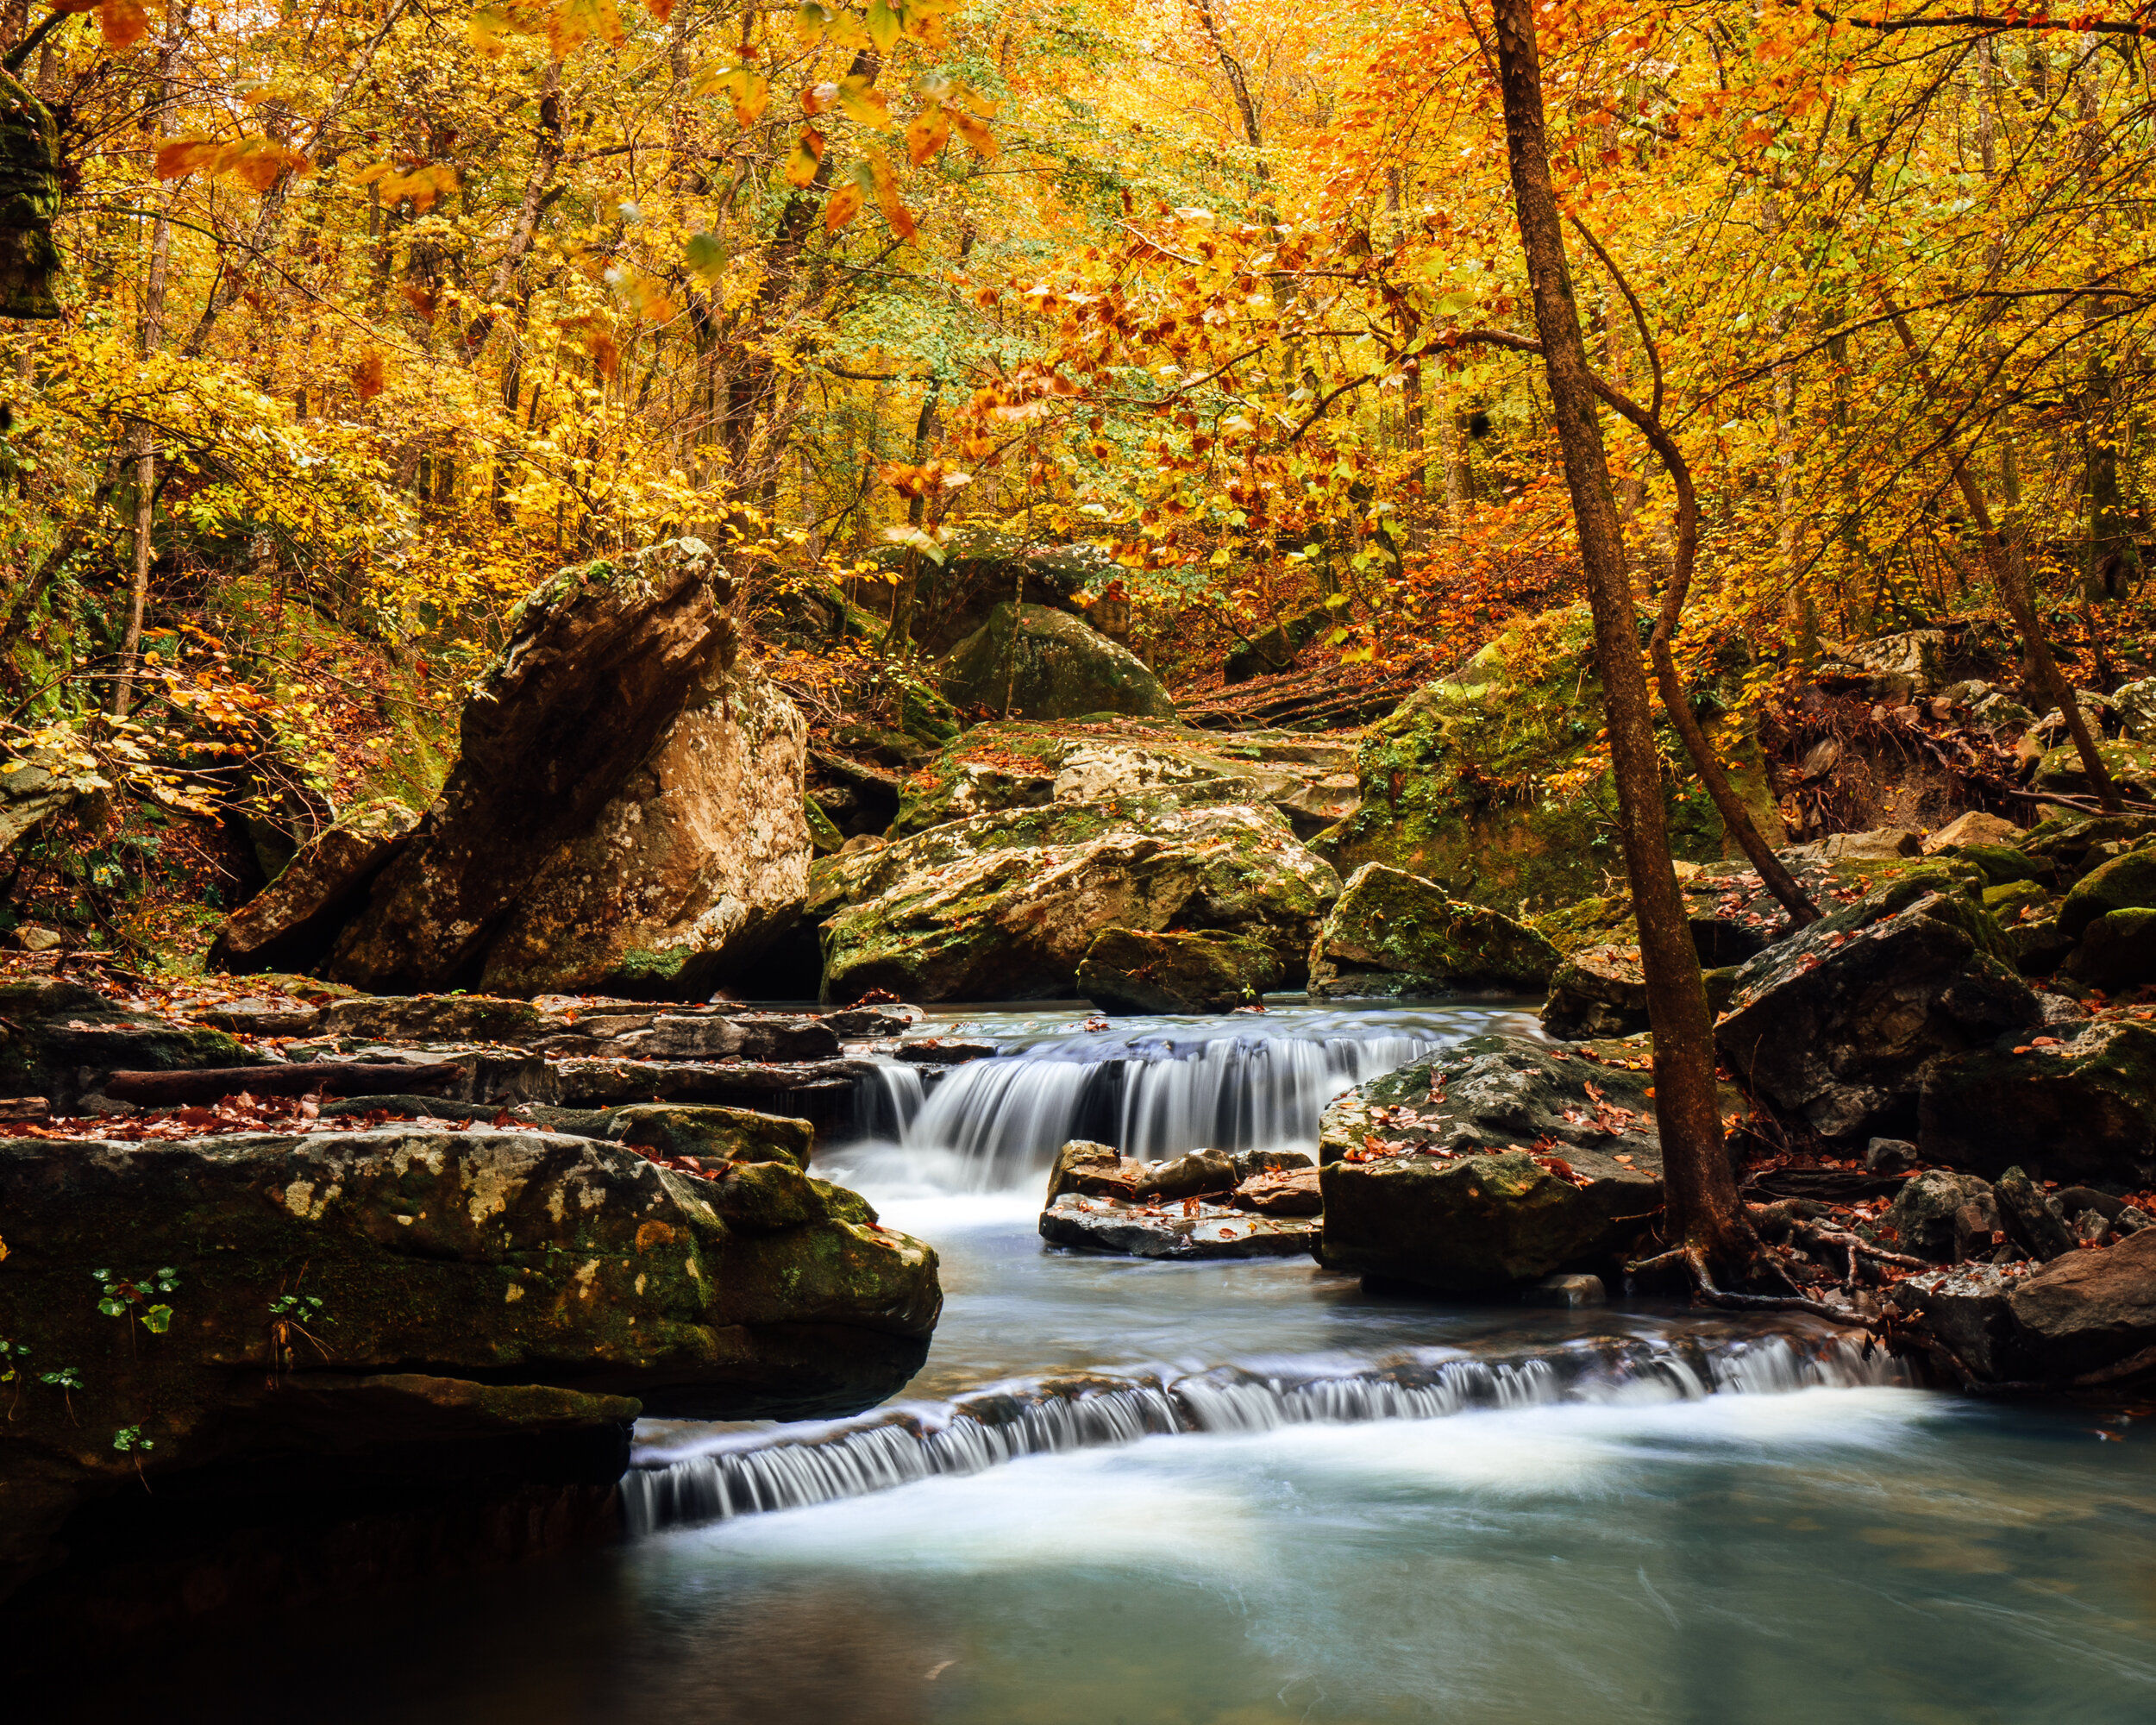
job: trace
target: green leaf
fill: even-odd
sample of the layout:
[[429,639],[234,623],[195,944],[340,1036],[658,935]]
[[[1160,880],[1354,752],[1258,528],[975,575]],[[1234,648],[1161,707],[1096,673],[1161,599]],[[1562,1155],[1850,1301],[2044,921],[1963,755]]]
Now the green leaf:
[[899,10],[888,4],[887,0],[872,0],[866,11],[866,25],[871,41],[881,54],[889,55],[900,38],[903,26]]
[[169,1305],[160,1304],[150,1307],[142,1315],[142,1322],[145,1328],[153,1333],[162,1334],[169,1329],[172,1316],[172,1309]]
[[117,1317],[124,1314],[126,1308],[125,1302],[109,1296],[99,1301],[97,1309],[105,1315]]
[[690,271],[710,286],[716,287],[724,273],[726,258],[724,245],[716,234],[706,232],[692,235],[685,243],[686,261]]

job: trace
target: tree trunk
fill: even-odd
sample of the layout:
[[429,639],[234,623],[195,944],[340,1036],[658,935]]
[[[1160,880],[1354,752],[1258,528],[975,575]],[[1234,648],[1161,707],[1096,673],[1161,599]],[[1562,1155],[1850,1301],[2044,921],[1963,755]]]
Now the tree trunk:
[[1695,1251],[1708,1262],[1742,1269],[1756,1257],[1758,1245],[1739,1199],[1723,1142],[1717,1103],[1711,1018],[1669,845],[1639,629],[1589,371],[1550,177],[1532,0],[1493,0],[1496,46],[1515,204],[1594,619],[1625,858],[1639,933],[1654,1044],[1653,1068],[1670,1244]]

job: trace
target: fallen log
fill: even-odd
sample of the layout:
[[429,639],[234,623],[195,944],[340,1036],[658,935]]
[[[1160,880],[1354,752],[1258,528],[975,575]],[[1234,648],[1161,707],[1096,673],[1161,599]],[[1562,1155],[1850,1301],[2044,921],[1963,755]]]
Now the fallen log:
[[242,1092],[260,1096],[291,1096],[311,1095],[436,1094],[462,1081],[466,1070],[459,1062],[413,1064],[390,1063],[309,1062],[222,1069],[113,1072],[101,1086],[103,1095],[116,1101],[153,1106],[212,1102]]

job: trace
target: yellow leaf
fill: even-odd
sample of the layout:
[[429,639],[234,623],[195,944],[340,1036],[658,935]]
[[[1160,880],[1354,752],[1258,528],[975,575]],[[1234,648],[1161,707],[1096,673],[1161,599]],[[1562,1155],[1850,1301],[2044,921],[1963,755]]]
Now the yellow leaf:
[[145,35],[148,28],[147,19],[140,0],[103,0],[97,8],[97,17],[105,45],[116,51],[128,47]]
[[716,287],[725,271],[725,255],[723,245],[715,234],[705,232],[691,236],[685,243],[685,254],[688,268],[708,285]]
[[906,124],[905,136],[911,162],[917,167],[930,160],[946,146],[950,134],[951,123],[948,111],[939,104],[931,103]]
[[881,209],[887,223],[901,242],[911,243],[917,232],[917,226],[912,216],[899,200],[895,177],[887,160],[879,152],[871,152],[868,156],[874,189]]
[[844,79],[838,85],[837,99],[843,110],[858,123],[877,129],[889,129],[893,123],[886,97],[874,89],[868,76],[856,75]]
[[549,46],[557,57],[565,57],[586,40],[595,35],[610,46],[620,46],[625,35],[614,0],[564,0],[547,19]]
[[850,179],[833,190],[826,204],[824,222],[827,231],[836,231],[849,223],[863,206],[863,194],[858,185]]
[[976,154],[985,160],[993,160],[1000,153],[1000,143],[989,128],[971,115],[957,109],[946,110],[954,127]]
[[824,137],[812,127],[803,127],[794,148],[790,154],[785,166],[785,174],[789,182],[798,187],[806,187],[815,178],[826,145]]
[[831,19],[830,12],[815,0],[804,0],[795,16],[795,32],[797,42],[802,47],[812,47],[821,41]]
[[222,147],[214,141],[197,138],[180,138],[159,145],[155,154],[155,173],[160,179],[179,179],[211,166]]
[[754,125],[761,116],[768,106],[770,91],[768,79],[742,66],[730,73],[726,80],[730,93],[734,114],[738,126],[744,130]]
[[885,0],[870,0],[865,16],[865,27],[870,41],[881,54],[887,56],[895,47],[902,34],[902,22],[899,14]]
[[505,38],[512,30],[508,15],[500,7],[488,6],[475,9],[468,22],[469,40],[474,51],[488,56],[498,55],[506,50]]
[[858,49],[870,46],[869,33],[860,16],[842,6],[827,20],[826,31],[829,41],[839,47]]

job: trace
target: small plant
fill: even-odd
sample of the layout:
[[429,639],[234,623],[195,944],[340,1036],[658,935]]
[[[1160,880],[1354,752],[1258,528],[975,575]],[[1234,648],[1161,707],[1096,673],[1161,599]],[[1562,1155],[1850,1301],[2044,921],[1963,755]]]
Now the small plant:
[[321,1296],[282,1294],[271,1300],[269,1309],[273,1317],[301,1325],[311,1321],[330,1321],[323,1316],[324,1302]]
[[101,1289],[97,1309],[110,1317],[128,1316],[131,1323],[138,1319],[145,1329],[156,1335],[167,1332],[172,1317],[172,1307],[157,1301],[157,1296],[172,1294],[179,1287],[178,1271],[166,1266],[137,1280],[115,1276],[110,1270],[99,1269],[91,1272]]
[[71,1422],[74,1419],[72,1404],[72,1391],[84,1388],[78,1370],[72,1366],[65,1366],[39,1374],[39,1382],[47,1386],[61,1389]]
[[112,1446],[115,1450],[125,1452],[147,1452],[154,1448],[154,1442],[144,1435],[140,1423],[118,1428],[113,1434]]
[[329,1352],[307,1326],[334,1322],[325,1313],[325,1302],[321,1296],[284,1291],[269,1301],[270,1322],[268,1326],[273,1385],[279,1374],[291,1369],[298,1337],[305,1339],[325,1360]]

